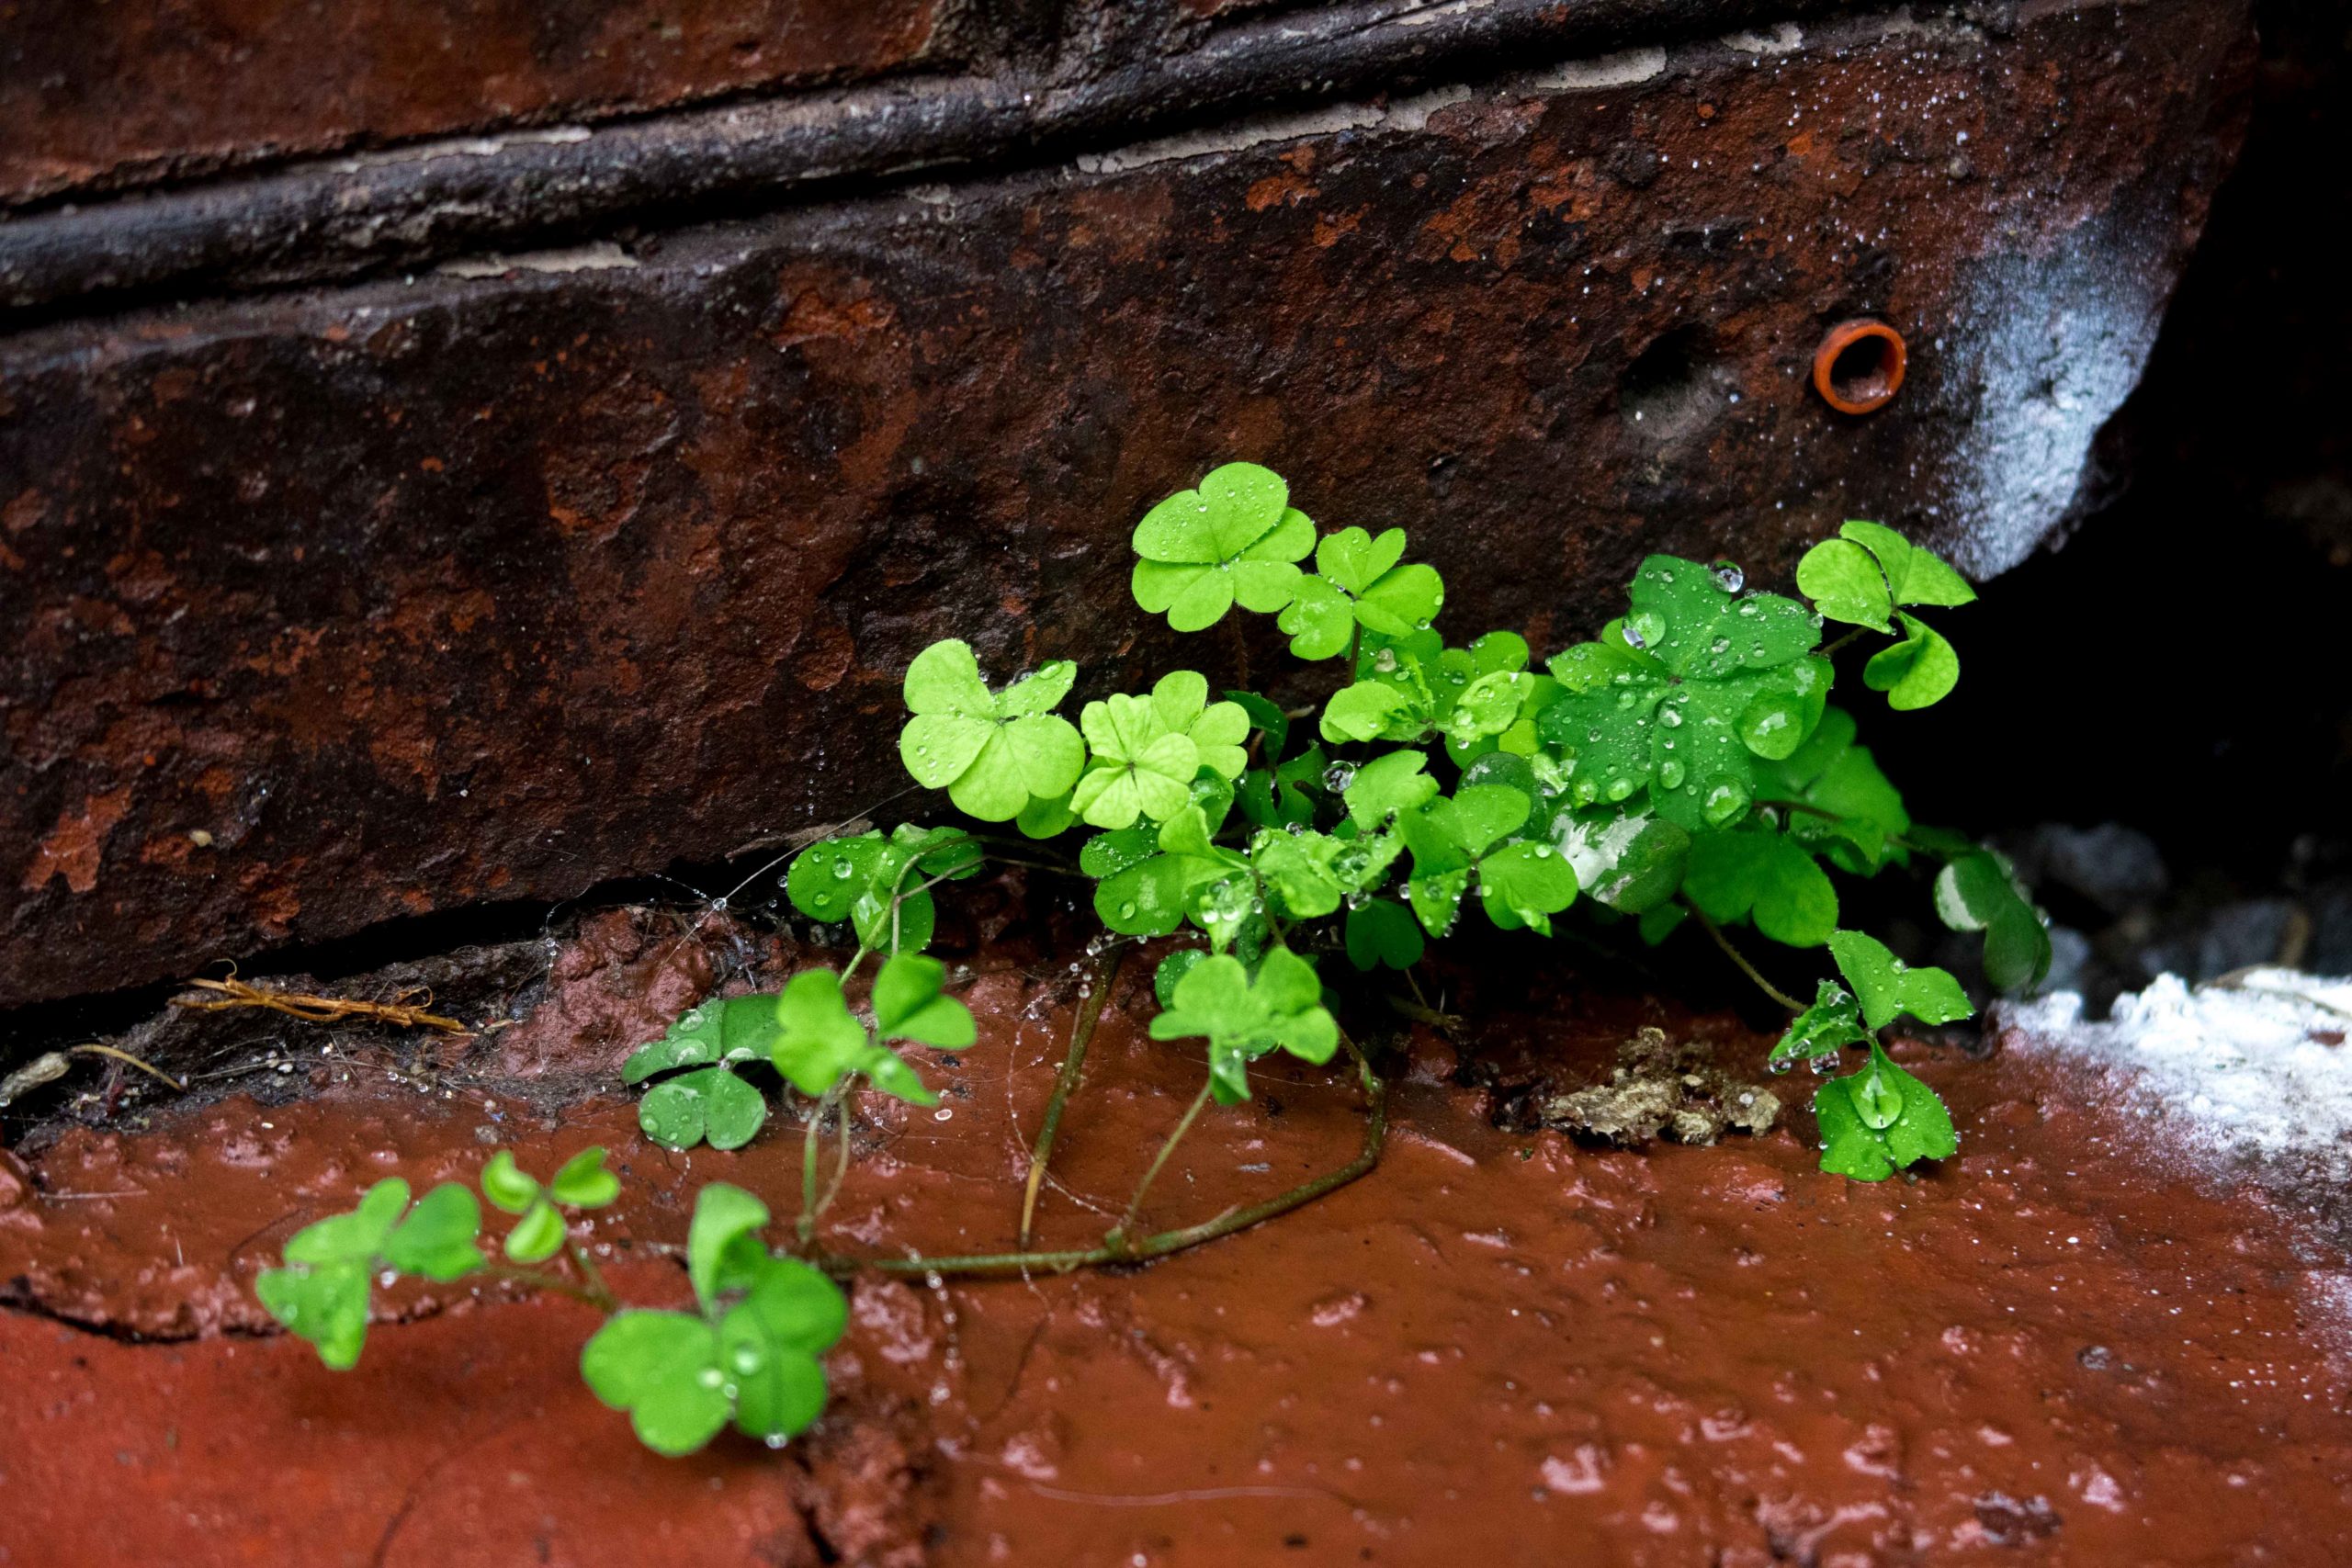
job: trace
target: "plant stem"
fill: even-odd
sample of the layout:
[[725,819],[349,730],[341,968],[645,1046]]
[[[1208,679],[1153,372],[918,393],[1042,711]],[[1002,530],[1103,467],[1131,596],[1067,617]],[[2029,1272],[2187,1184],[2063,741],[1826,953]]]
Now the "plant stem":
[[1830,642],[1818,650],[1818,656],[1826,658],[1833,657],[1838,651],[1860,637],[1867,628],[1858,626]]
[[1035,1207],[1066,1103],[1077,1086],[1091,1036],[1124,960],[1127,947],[1122,942],[1102,954],[1097,967],[1094,988],[1081,1000],[1066,1055],[1057,1074],[1033,1150],[1021,1213],[1019,1246],[1025,1251],[1030,1245]]
[[1814,816],[1829,821],[1841,823],[1848,820],[1845,815],[1803,801],[1775,798],[1755,800],[1754,805],[1760,807],[1774,807]]
[[1148,1192],[1164,1166],[1212,1097],[1214,1079],[1204,1083],[1173,1130],[1162,1145],[1136,1187],[1120,1221],[1107,1235],[1105,1245],[1124,1249],[1125,1236],[1134,1224]]
[[820,1220],[833,1203],[845,1181],[852,1150],[849,1128],[850,1111],[845,1098],[837,1110],[836,1146],[837,1156],[833,1176],[816,1205],[812,1220]]
[[593,1285],[584,1285],[550,1273],[486,1261],[480,1271],[493,1278],[570,1297],[607,1312],[616,1310],[618,1303],[616,1298],[599,1283]]
[[618,1300],[614,1296],[584,1245],[574,1243],[571,1247],[571,1255],[585,1281],[590,1299],[608,1311],[617,1310]]
[[1229,1210],[1195,1225],[1158,1233],[1115,1249],[1108,1244],[1091,1248],[1052,1252],[1019,1252],[923,1258],[877,1258],[817,1257],[811,1261],[835,1274],[851,1274],[864,1268],[892,1274],[984,1276],[1019,1276],[1043,1271],[1060,1273],[1089,1267],[1153,1260],[1243,1231],[1301,1207],[1364,1176],[1377,1166],[1386,1133],[1385,1086],[1351,1043],[1347,1043],[1357,1063],[1367,1099],[1367,1118],[1363,1150],[1348,1164],[1256,1205]]
[[1749,979],[1774,1001],[1792,1013],[1803,1013],[1806,1005],[1775,987],[1735,947],[1713,919],[1693,906],[1691,912],[1716,944]]
[[819,1145],[824,1116],[834,1104],[838,1089],[826,1091],[812,1106],[804,1131],[801,1210],[796,1230],[802,1245],[806,1246],[813,1237],[818,1212],[817,1192]]

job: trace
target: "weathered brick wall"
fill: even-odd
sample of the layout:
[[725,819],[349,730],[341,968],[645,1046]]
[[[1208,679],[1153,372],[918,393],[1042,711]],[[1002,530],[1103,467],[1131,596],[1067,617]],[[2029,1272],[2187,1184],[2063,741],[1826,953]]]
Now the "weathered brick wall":
[[[1647,549],[1734,556],[1766,581],[1844,516],[1880,516],[1996,571],[2064,515],[2094,434],[2129,389],[2229,148],[2245,17],[2227,6],[2165,4],[1764,26],[1724,38],[1674,28],[1604,56],[1466,46],[1384,67],[1405,86],[1251,112],[1174,115],[1164,84],[1125,99],[1153,134],[1002,142],[994,163],[731,195],[675,225],[594,219],[521,265],[356,237],[326,273],[392,255],[412,272],[325,287],[272,286],[316,253],[257,248],[232,223],[213,227],[230,299],[156,303],[184,255],[139,248],[220,213],[198,204],[0,227],[0,281],[115,235],[151,268],[148,302],[51,288],[0,342],[0,620],[19,631],[0,659],[0,1004],[164,978],[209,960],[487,899],[547,899],[855,810],[896,790],[896,678],[923,640],[967,634],[999,676],[1051,656],[1079,659],[1087,695],[1136,678],[1168,650],[1125,607],[1126,529],[1150,502],[1225,457],[1272,462],[1325,525],[1404,524],[1449,575],[1453,614],[1557,643],[1589,629]],[[1910,336],[1911,380],[1883,412],[1840,416],[1807,389],[1805,369],[1826,325],[1867,311]],[[516,251],[547,237],[535,209],[509,215]],[[848,113],[820,94],[795,114]]]

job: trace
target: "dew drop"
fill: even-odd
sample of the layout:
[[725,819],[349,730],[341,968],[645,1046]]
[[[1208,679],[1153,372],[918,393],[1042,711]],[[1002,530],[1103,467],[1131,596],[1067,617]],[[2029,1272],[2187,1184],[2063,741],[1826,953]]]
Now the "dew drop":
[[1712,570],[1716,581],[1726,592],[1736,593],[1742,591],[1745,585],[1744,572],[1739,566],[1727,560],[1719,560],[1713,564]]
[[1750,797],[1747,789],[1737,781],[1727,777],[1719,779],[1708,787],[1702,804],[1702,816],[1710,825],[1720,827],[1737,818],[1747,807]]
[[1324,787],[1330,793],[1337,794],[1345,792],[1354,782],[1357,773],[1356,766],[1346,762],[1338,762],[1329,768],[1323,777]]
[[1646,647],[1645,640],[1638,629],[1628,622],[1622,628],[1622,636],[1627,645],[1636,649],[1641,649]]
[[1686,775],[1684,765],[1679,760],[1669,759],[1662,762],[1658,770],[1658,781],[1668,791],[1680,787]]

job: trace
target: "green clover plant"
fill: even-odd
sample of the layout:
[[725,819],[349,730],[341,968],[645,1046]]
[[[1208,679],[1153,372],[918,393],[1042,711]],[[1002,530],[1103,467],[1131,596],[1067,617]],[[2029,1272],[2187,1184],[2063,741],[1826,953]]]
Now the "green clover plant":
[[[1227,1220],[1139,1237],[1133,1224],[1150,1183],[1204,1106],[1249,1099],[1249,1066],[1276,1052],[1317,1066],[1348,1050],[1371,1105],[1360,1161],[1229,1223],[1252,1223],[1368,1168],[1384,1125],[1378,1077],[1345,1032],[1321,961],[1342,952],[1356,975],[1412,971],[1471,915],[1498,932],[1662,944],[1695,925],[1792,1015],[1771,1065],[1832,1066],[1847,1048],[1867,1048],[1867,1064],[1819,1091],[1825,1168],[1866,1179],[1951,1151],[1951,1121],[1930,1089],[1887,1059],[1877,1034],[1902,1013],[1933,1024],[1966,1016],[1967,998],[1943,970],[1903,967],[1873,940],[1843,928],[1839,878],[1931,874],[1934,906],[1948,929],[1982,935],[1985,976],[2002,989],[2038,984],[2051,954],[2042,918],[2000,857],[1961,836],[1917,823],[1833,694],[1842,649],[1870,632],[1888,640],[1861,661],[1862,682],[1900,712],[1932,705],[1958,679],[1951,644],[1911,612],[1971,604],[1974,591],[1931,551],[1879,525],[1851,522],[1804,555],[1792,595],[1751,589],[1738,566],[1654,554],[1634,571],[1624,615],[1545,659],[1510,628],[1453,642],[1438,626],[1445,588],[1396,528],[1318,531],[1272,471],[1227,464],[1150,509],[1135,529],[1135,602],[1181,633],[1215,626],[1234,608],[1272,616],[1296,659],[1345,664],[1306,707],[1177,669],[1143,692],[1091,691],[1073,724],[1053,713],[1080,682],[1067,661],[991,692],[967,643],[936,642],[909,666],[901,754],[912,777],[982,824],[1014,823],[1020,839],[914,824],[820,840],[799,852],[785,881],[794,908],[855,939],[847,965],[796,974],[779,995],[706,1004],[630,1060],[631,1082],[669,1074],[648,1096],[644,1126],[661,1141],[731,1145],[756,1134],[766,1100],[732,1074],[771,1068],[804,1100],[802,1244],[848,1171],[848,1091],[858,1084],[918,1105],[933,1098],[896,1043],[962,1050],[975,1030],[932,959],[934,886],[973,874],[990,855],[1086,876],[1110,942],[1096,983],[1107,988],[1122,940],[1161,942],[1153,1039],[1203,1042],[1205,1080],[1100,1247],[1053,1254],[1027,1250],[1040,1180],[1099,1000],[1083,1009],[1032,1158],[1019,1252],[920,1263],[986,1272],[1133,1259],[1222,1235]],[[1810,1006],[1779,993],[1732,941],[1738,930],[1834,963]],[[819,1180],[819,1139],[828,1116],[840,1119],[833,1179]],[[883,962],[862,1005],[851,982],[870,955]],[[1053,841],[1073,833],[1075,865],[1054,860]],[[1853,629],[1825,644],[1826,621]]]
[[582,1378],[604,1404],[628,1413],[639,1439],[654,1451],[676,1457],[701,1450],[729,1420],[744,1434],[777,1448],[810,1425],[823,1410],[829,1394],[820,1357],[839,1339],[847,1324],[846,1303],[841,1292],[822,1272],[797,1258],[775,1256],[752,1234],[769,1221],[769,1210],[755,1196],[722,1182],[712,1182],[699,1192],[689,1232],[686,1266],[697,1305],[695,1312],[626,1309],[616,1312],[584,1346],[580,1361]]
[[[1838,651],[1865,632],[1892,638],[1862,662],[1862,682],[1899,712],[1931,706],[1955,686],[1960,665],[1949,641],[1910,611],[1971,604],[1974,591],[1933,552],[1877,524],[1849,522],[1799,561],[1795,597],[1750,590],[1739,567],[1654,554],[1638,565],[1623,615],[1540,662],[1519,633],[1499,628],[1454,646],[1436,627],[1444,585],[1397,529],[1317,531],[1271,470],[1236,462],[1151,508],[1135,530],[1134,599],[1181,633],[1212,627],[1234,607],[1271,615],[1300,660],[1347,660],[1317,704],[1298,708],[1178,669],[1144,692],[1090,695],[1075,725],[1055,713],[1080,678],[1067,660],[991,691],[966,642],[934,642],[907,670],[900,756],[912,777],[981,824],[1014,823],[1021,839],[911,823],[817,839],[793,856],[784,892],[801,917],[854,940],[845,964],[801,968],[778,991],[704,1001],[627,1059],[645,1134],[666,1148],[740,1148],[765,1125],[771,1073],[803,1120],[799,1258],[775,1255],[754,1235],[771,1217],[760,1198],[718,1181],[700,1190],[685,1252],[694,1311],[620,1307],[566,1214],[612,1202],[620,1189],[600,1149],[583,1150],[542,1184],[500,1151],[481,1176],[491,1205],[516,1217],[494,1265],[481,1249],[481,1209],[469,1189],[446,1183],[412,1206],[405,1181],[379,1181],[352,1212],[306,1227],[255,1284],[265,1306],[337,1369],[359,1357],[375,1283],[407,1274],[447,1283],[484,1272],[580,1297],[610,1314],[581,1357],[587,1384],[659,1453],[694,1452],[729,1424],[774,1446],[808,1427],[828,1397],[820,1357],[843,1333],[846,1305],[824,1268],[1016,1275],[1164,1257],[1299,1207],[1372,1168],[1385,1135],[1385,1085],[1340,1022],[1347,1001],[1319,964],[1342,952],[1358,976],[1411,971],[1473,911],[1496,932],[1664,943],[1690,922],[1792,1015],[1768,1066],[1814,1067],[1823,1170],[1866,1181],[1958,1151],[1958,1136],[1941,1099],[1890,1058],[1880,1035],[1902,1016],[1933,1026],[1973,1015],[1959,980],[1843,926],[1837,877],[1932,873],[1932,904],[1947,929],[1982,936],[1984,976],[2002,990],[2038,985],[2052,959],[2045,922],[2004,858],[1958,834],[1917,823],[1832,694]],[[848,1176],[854,1090],[928,1107],[939,1099],[899,1046],[962,1052],[978,1032],[936,958],[934,886],[973,875],[1004,844],[1011,863],[1082,874],[1107,937],[1030,1158],[1017,1249],[963,1258],[821,1258],[815,1231]],[[1035,1250],[1031,1224],[1057,1124],[1123,955],[1122,942],[1161,940],[1151,1039],[1202,1042],[1205,1078],[1098,1246]],[[1151,1186],[1204,1107],[1248,1101],[1250,1066],[1278,1054],[1317,1066],[1346,1052],[1366,1093],[1364,1148],[1351,1162],[1276,1197],[1153,1235],[1136,1225]],[[1829,958],[1810,1005],[1777,990],[1725,929]],[[1072,865],[1033,858],[1081,829]],[[820,1139],[832,1120],[836,1168],[820,1179]],[[1851,1047],[1867,1052],[1858,1071],[1828,1077]],[[1825,620],[1855,628],[1825,646]]]
[[406,1275],[446,1283],[482,1275],[571,1296],[609,1314],[581,1354],[583,1381],[606,1405],[628,1412],[639,1440],[658,1453],[681,1456],[703,1447],[729,1419],[745,1433],[778,1447],[820,1415],[828,1394],[820,1356],[839,1338],[846,1323],[846,1300],[825,1274],[797,1258],[775,1256],[752,1234],[769,1220],[766,1207],[746,1191],[717,1181],[700,1189],[689,1231],[686,1270],[699,1311],[694,1314],[624,1307],[608,1290],[586,1247],[574,1239],[561,1211],[600,1208],[617,1200],[621,1184],[597,1146],[569,1158],[544,1185],[519,1168],[509,1150],[497,1151],[481,1172],[481,1190],[493,1206],[518,1216],[502,1248],[513,1264],[538,1264],[568,1252],[562,1273],[492,1263],[481,1249],[481,1208],[463,1184],[442,1183],[412,1207],[409,1184],[395,1177],[373,1185],[351,1212],[315,1222],[288,1240],[283,1265],[258,1275],[255,1293],[278,1323],[313,1346],[324,1365],[342,1371],[356,1366],[363,1348],[374,1286]]

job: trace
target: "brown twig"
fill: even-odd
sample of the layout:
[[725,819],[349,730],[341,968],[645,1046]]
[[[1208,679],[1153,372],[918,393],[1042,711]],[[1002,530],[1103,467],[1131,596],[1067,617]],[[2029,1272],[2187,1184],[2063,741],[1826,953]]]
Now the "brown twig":
[[220,994],[222,1000],[200,1000],[183,997],[175,998],[173,1005],[191,1010],[220,1010],[255,1007],[279,1012],[311,1022],[326,1023],[358,1018],[401,1027],[425,1028],[461,1036],[470,1032],[462,1022],[403,1003],[384,1003],[265,989],[232,977],[225,980],[196,979],[187,982],[192,987]]

